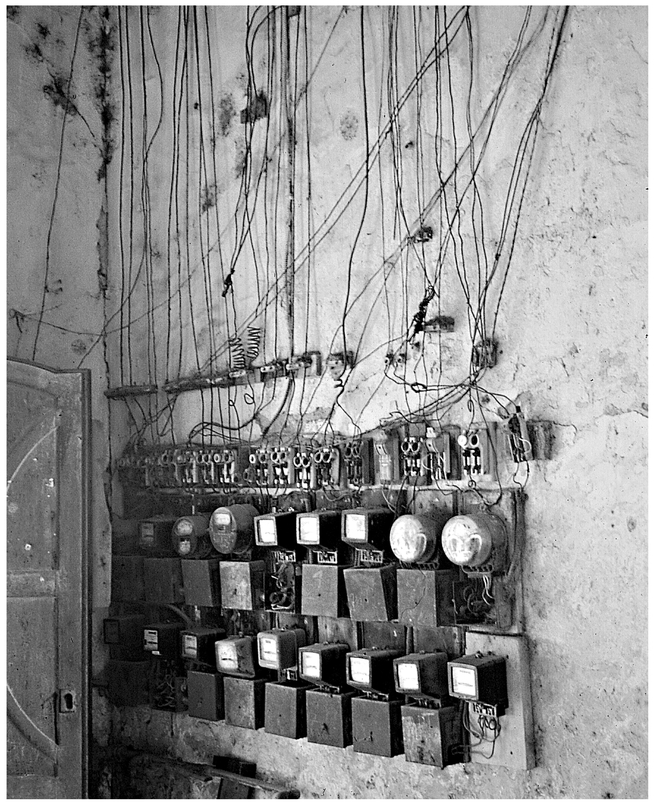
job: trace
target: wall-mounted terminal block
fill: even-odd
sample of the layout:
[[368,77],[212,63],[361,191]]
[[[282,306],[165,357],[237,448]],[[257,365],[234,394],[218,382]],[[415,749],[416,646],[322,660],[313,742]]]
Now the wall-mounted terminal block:
[[315,480],[316,488],[325,489],[331,489],[339,487],[341,483],[341,454],[338,448],[334,446],[324,446],[319,448],[314,449],[312,457],[315,468]]
[[458,433],[450,430],[438,429],[429,425],[426,430],[425,445],[427,452],[426,462],[431,481],[437,484],[442,481],[460,479],[459,457],[456,447],[456,437]]
[[371,438],[347,440],[342,448],[342,456],[344,467],[344,477],[348,488],[356,488],[374,483],[374,446]]
[[285,447],[281,446],[269,448],[270,466],[270,472],[269,483],[272,487],[285,488],[295,485],[295,468],[293,460],[295,453],[294,448],[289,447]]
[[322,358],[320,352],[313,351],[293,356],[286,362],[285,369],[287,374],[295,378],[318,376],[322,373]]
[[498,349],[497,343],[491,339],[483,339],[474,344],[471,357],[471,362],[473,371],[478,371],[483,369],[492,368],[496,365]]
[[428,482],[428,465],[427,460],[428,454],[426,444],[424,438],[418,435],[411,435],[404,438],[400,443],[400,473],[403,480],[410,484],[423,485]]
[[271,362],[255,368],[255,379],[265,383],[274,381],[275,379],[286,376],[286,362],[282,360],[275,360]]
[[198,482],[197,465],[195,450],[184,448],[176,448],[173,453],[178,487],[191,488],[196,486]]
[[244,481],[254,487],[268,486],[273,484],[273,476],[269,448],[262,446],[250,449],[248,457],[248,466],[244,471]]
[[382,485],[388,485],[398,480],[400,476],[400,463],[399,434],[394,430],[383,430],[383,429],[373,434],[373,440],[375,452],[375,474],[377,482]]
[[308,490],[313,490],[317,488],[316,477],[317,470],[313,455],[313,449],[307,445],[299,445],[294,449],[293,464],[295,471],[295,487]]
[[174,450],[171,448],[160,451],[152,463],[151,470],[151,483],[154,488],[175,488],[178,484],[177,472],[174,457]]
[[495,435],[496,427],[493,421],[483,425],[472,424],[466,432],[460,434],[457,439],[459,450],[462,477],[467,480],[478,481],[487,481],[496,479],[497,451],[495,444]]
[[214,449],[213,454],[214,471],[213,474],[213,486],[219,488],[233,488],[243,483],[245,470],[249,467],[249,451],[246,447],[232,446],[226,446],[221,449]]
[[503,423],[503,427],[510,455],[515,463],[523,463],[533,460],[534,455],[526,421],[519,407],[520,406],[516,406],[516,411]]

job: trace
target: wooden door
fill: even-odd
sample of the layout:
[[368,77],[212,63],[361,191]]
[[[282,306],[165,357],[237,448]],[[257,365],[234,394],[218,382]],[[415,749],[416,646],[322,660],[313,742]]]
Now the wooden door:
[[87,796],[89,671],[87,539],[89,502],[89,372],[60,372],[9,359],[7,371],[7,798],[79,798]]

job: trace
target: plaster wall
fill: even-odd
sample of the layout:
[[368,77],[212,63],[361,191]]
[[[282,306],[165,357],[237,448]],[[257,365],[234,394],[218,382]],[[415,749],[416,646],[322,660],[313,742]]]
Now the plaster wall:
[[[394,758],[386,760],[144,709],[113,711],[112,740],[203,763],[219,752],[255,760],[261,774],[283,779],[310,798],[548,798],[646,797],[646,10],[642,7],[572,7],[542,114],[517,238],[495,330],[501,348],[498,365],[482,378],[487,390],[519,402],[527,418],[553,421],[555,438],[552,460],[532,463],[527,492],[527,542],[523,560],[526,631],[530,643],[537,768],[528,772],[453,765],[442,772]],[[250,322],[261,325],[263,359],[316,349],[354,348],[358,359],[342,393],[327,379],[309,381],[301,398],[293,397],[286,423],[291,430],[319,431],[329,413],[336,431],[350,432],[349,414],[364,431],[397,411],[413,410],[434,398],[383,379],[384,353],[407,348],[405,333],[425,291],[424,265],[433,270],[439,239],[411,250],[383,269],[417,221],[439,228],[437,203],[422,222],[419,214],[438,185],[434,154],[454,160],[457,146],[447,134],[452,118],[465,131],[465,105],[448,112],[440,135],[427,78],[420,104],[414,93],[393,130],[402,157],[400,174],[387,146],[372,167],[367,193],[364,184],[286,288],[288,172],[282,132],[284,83],[264,87],[270,93],[270,116],[255,123],[249,141],[239,111],[248,106],[244,7],[215,9],[199,18],[199,41],[211,30],[214,63],[200,63],[194,92],[192,46],[187,99],[191,114],[173,111],[182,84],[177,8],[104,19],[94,10],[89,20],[96,33],[107,26],[131,31],[133,48],[141,31],[151,32],[146,71],[133,74],[132,115],[126,117],[125,59],[112,63],[113,159],[108,165],[106,195],[97,171],[106,163],[96,80],[107,65],[81,46],[78,114],[67,121],[58,214],[49,269],[63,288],[47,321],[76,330],[98,332],[104,316],[98,220],[106,220],[106,305],[115,322],[130,296],[129,337],[110,334],[106,353],[112,384],[157,383],[194,373],[206,364],[213,371],[229,366],[226,338]],[[339,210],[339,195],[365,162],[365,130],[371,143],[387,129],[388,15],[370,6],[364,16],[366,66],[361,59],[359,9],[306,7],[308,65],[315,66],[307,92],[299,80],[298,132],[310,121],[310,143],[299,137],[296,151],[295,255]],[[77,27],[77,11],[22,9],[10,24],[9,305],[13,310],[39,310],[44,274],[43,252],[50,219],[62,109],[43,91],[54,68],[68,70]],[[499,246],[503,204],[525,119],[538,98],[552,28],[539,30],[540,8],[530,21],[530,44],[503,99],[502,111],[477,176],[486,216],[485,239],[490,255]],[[398,379],[433,381],[440,367],[450,383],[466,377],[470,338],[465,300],[449,251],[438,308],[458,322],[450,340],[424,338]],[[471,18],[476,58],[472,121],[479,121],[490,102],[523,21],[525,9],[473,7]],[[169,425],[163,394],[148,400],[159,427],[146,426],[146,441],[182,440],[201,419],[245,421],[249,410],[242,391],[184,394],[177,399]],[[397,20],[399,95],[434,42],[434,14],[403,7]],[[100,395],[107,369],[98,345],[83,363],[94,371],[94,422],[100,436],[107,436],[107,407]],[[53,366],[61,363],[80,337],[56,329],[39,340],[37,359]],[[266,403],[243,436],[255,440],[272,421],[284,388],[254,389]],[[35,318],[28,315],[18,333],[14,317],[9,317],[9,352],[26,358],[33,349]],[[453,39],[450,51],[453,88],[463,97],[467,88],[465,39]],[[59,26],[61,43],[44,60],[31,56],[38,23]],[[112,436],[117,454],[132,432],[123,403],[112,403]],[[264,151],[272,157],[259,196],[244,185],[244,153],[255,177]],[[475,260],[470,217],[464,222],[460,249]],[[470,419],[465,401],[441,415],[460,425]],[[253,235],[239,252],[233,232],[249,218]],[[280,292],[270,305],[260,303],[268,282],[279,280]],[[475,398],[491,417],[501,411],[494,396]],[[265,76],[268,57],[265,49],[255,50],[252,63]],[[97,606],[106,602],[106,570],[98,572]],[[100,452],[95,485],[102,500],[101,478],[108,461]],[[145,183],[141,143],[151,141]],[[344,299],[357,300],[341,328]],[[224,281],[231,274],[234,294],[223,297]],[[363,74],[368,103],[367,126],[362,104]],[[114,512],[124,513],[114,485]]]
[[[555,445],[552,460],[533,464],[527,487],[528,539],[524,558],[526,629],[529,638],[538,767],[530,773],[459,765],[438,771],[405,762],[404,757],[386,760],[158,712],[119,712],[114,724],[116,738],[135,746],[163,751],[187,761],[208,761],[214,753],[230,753],[257,761],[260,772],[284,779],[308,797],[399,798],[641,797],[646,795],[646,375],[646,180],[644,171],[646,147],[645,9],[579,7],[571,10],[541,124],[512,263],[496,327],[501,353],[498,365],[483,378],[487,388],[519,402],[529,418],[554,421]],[[379,382],[388,328],[401,346],[399,319],[407,326],[424,289],[419,258],[402,258],[381,303],[376,271],[402,239],[388,195],[394,169],[386,152],[375,166],[367,200],[360,191],[306,268],[295,275],[296,332],[306,333],[309,346],[326,352],[344,346],[340,321],[351,263],[351,300],[362,294],[347,321],[347,337],[365,359],[352,371],[340,402],[363,430],[374,427],[392,411],[416,407],[405,387]],[[330,215],[339,193],[366,160],[357,10],[349,8],[334,37],[323,47],[324,68],[315,73],[309,96],[312,218],[305,224],[307,191],[297,195],[298,242]],[[549,37],[535,38],[504,101],[500,133],[490,146],[477,179],[486,204],[486,236],[491,250],[497,247],[505,191],[519,134],[537,93]],[[474,8],[473,21],[478,56],[474,113],[481,117],[517,35],[524,9]],[[427,163],[436,137],[435,122],[425,96],[422,107],[407,104],[397,133],[403,157],[402,212],[413,226],[429,196],[428,187],[412,189],[421,153]],[[385,62],[383,12],[367,10],[366,65],[370,142],[384,130],[381,77]],[[231,93],[238,110],[248,103],[238,85],[246,67],[234,44],[244,29],[244,16],[232,8],[224,20],[229,42],[215,74],[215,92]],[[239,123],[231,122],[230,135],[220,140],[222,202],[227,209],[239,179]],[[256,309],[257,245],[242,252],[232,281],[239,309]],[[318,430],[336,395],[329,382],[310,385],[313,396],[303,418],[305,431]],[[409,19],[398,26],[398,84],[406,87],[414,64]],[[185,395],[175,411],[174,424],[182,438],[201,417],[200,393]],[[441,349],[446,370],[455,382],[464,371],[465,331]],[[312,8],[310,15],[314,60],[338,11]],[[408,367],[414,377],[435,376],[435,345],[425,338],[421,360]],[[465,322],[465,305],[454,281],[442,290],[441,307]],[[453,84],[463,90],[465,53],[455,42],[451,50]],[[282,293],[277,303],[278,343],[287,343]],[[265,223],[255,216],[256,243],[268,242]],[[467,421],[463,404],[449,412],[450,421]],[[347,417],[335,411],[335,430],[348,432]],[[181,374],[194,370],[192,352],[184,352]],[[254,438],[267,419],[262,415],[251,430]],[[274,241],[282,265],[284,239]],[[308,326],[302,315],[309,287]],[[298,163],[309,164],[300,141]],[[443,152],[451,157],[452,141],[443,143]],[[436,257],[426,244],[427,264]]]
[[[111,530],[105,484],[111,459],[109,406],[103,392],[109,383],[102,336],[107,291],[105,164],[108,158],[106,137],[106,67],[103,38],[110,27],[102,8],[11,6],[7,8],[7,356],[36,362],[51,369],[74,370],[80,367],[91,370],[92,510],[90,545],[93,668],[97,673],[102,667],[106,653],[101,636],[102,620],[110,601],[111,555]],[[93,722],[95,736],[102,742],[108,734],[108,719],[103,700],[93,691]]]

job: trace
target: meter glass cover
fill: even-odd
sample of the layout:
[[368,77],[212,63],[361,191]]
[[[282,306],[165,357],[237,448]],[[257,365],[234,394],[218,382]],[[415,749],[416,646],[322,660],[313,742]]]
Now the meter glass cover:
[[197,642],[197,635],[191,634],[184,634],[183,641],[183,651],[184,655],[194,658],[196,658],[198,649]]
[[278,657],[277,642],[274,638],[268,637],[259,637],[259,643],[260,657],[262,661],[271,662],[276,662]]
[[367,657],[350,657],[350,677],[352,681],[361,684],[370,685],[370,659]]
[[260,544],[270,544],[274,545],[277,543],[276,524],[273,519],[259,519],[257,521],[259,540]]
[[348,540],[364,542],[366,541],[366,518],[364,514],[346,514],[345,531],[346,536]]
[[477,697],[477,680],[474,668],[463,667],[454,665],[451,669],[452,687],[452,693],[468,696]]
[[222,640],[218,646],[218,650],[217,655],[218,665],[221,670],[238,670],[238,659],[236,645],[232,642]]
[[179,539],[177,548],[179,555],[188,555],[191,551],[191,541],[188,539]]
[[177,535],[182,536],[190,536],[193,532],[193,523],[188,519],[181,519],[177,521],[175,527],[175,531]]
[[144,648],[147,650],[158,650],[158,633],[156,630],[146,629],[144,632]]
[[225,528],[231,526],[231,516],[228,512],[217,510],[212,516],[212,520],[214,525],[218,527]]
[[401,690],[414,691],[420,691],[419,673],[417,663],[413,662],[402,662],[397,664],[398,674],[398,686]]
[[318,518],[310,516],[306,516],[304,517],[300,517],[300,536],[298,540],[300,543],[313,544],[319,544],[319,522]]
[[311,678],[320,679],[321,677],[321,666],[320,655],[318,652],[310,651],[305,651],[301,653],[302,659],[302,674]]

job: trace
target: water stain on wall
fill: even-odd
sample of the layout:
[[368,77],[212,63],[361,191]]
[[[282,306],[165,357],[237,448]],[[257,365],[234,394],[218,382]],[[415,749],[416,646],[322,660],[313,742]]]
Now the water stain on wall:
[[232,121],[236,111],[233,97],[230,93],[226,93],[219,99],[218,106],[219,111],[218,116],[218,131],[224,138],[230,133],[232,125]]
[[344,140],[352,140],[357,136],[359,122],[358,117],[353,112],[349,111],[342,115],[340,122],[340,133]]

